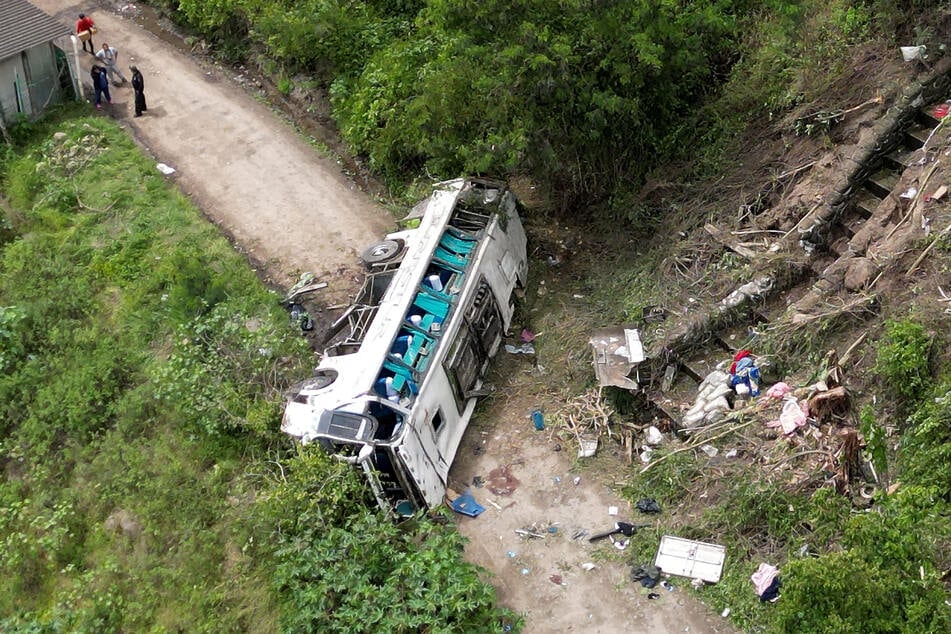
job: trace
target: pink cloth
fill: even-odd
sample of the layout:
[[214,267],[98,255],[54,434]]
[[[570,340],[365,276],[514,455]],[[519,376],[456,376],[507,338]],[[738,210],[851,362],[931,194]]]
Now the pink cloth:
[[779,572],[778,568],[764,562],[760,564],[756,572],[750,577],[755,587],[756,596],[762,596],[763,592],[768,589]]
[[766,427],[781,427],[785,435],[791,435],[795,433],[798,428],[806,425],[808,414],[808,403],[804,400],[801,404],[793,397],[789,397],[785,402],[778,420],[767,422]]
[[784,382],[778,382],[770,387],[766,393],[767,396],[772,398],[781,399],[793,389],[786,383]]

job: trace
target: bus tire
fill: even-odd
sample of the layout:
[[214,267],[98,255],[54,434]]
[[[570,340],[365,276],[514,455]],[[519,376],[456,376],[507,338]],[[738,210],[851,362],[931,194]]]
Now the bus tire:
[[361,255],[361,259],[368,268],[373,266],[397,261],[402,256],[404,244],[402,240],[398,239],[388,239],[377,243],[365,249]]

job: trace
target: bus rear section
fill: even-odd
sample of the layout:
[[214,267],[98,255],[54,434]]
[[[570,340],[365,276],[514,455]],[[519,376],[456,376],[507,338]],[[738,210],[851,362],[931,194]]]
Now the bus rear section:
[[514,291],[525,283],[527,271],[526,241],[515,196],[500,182],[478,179],[459,179],[438,184],[430,198],[413,208],[421,212],[418,227],[389,235],[380,248],[367,250],[374,255],[362,292],[337,322],[347,327],[325,351],[314,375],[293,389],[285,408],[281,429],[305,443],[316,442],[338,459],[352,463],[364,473],[381,508],[402,517],[443,501],[450,467],[481,392],[490,362],[497,352],[514,314]]

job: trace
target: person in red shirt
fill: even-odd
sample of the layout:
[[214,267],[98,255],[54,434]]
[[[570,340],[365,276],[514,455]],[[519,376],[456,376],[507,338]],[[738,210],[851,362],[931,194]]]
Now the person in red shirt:
[[80,12],[76,27],[77,36],[78,35],[88,31],[88,38],[84,39],[80,37],[83,44],[83,50],[86,51],[86,44],[89,43],[88,53],[95,54],[95,49],[92,38],[94,26],[93,19]]

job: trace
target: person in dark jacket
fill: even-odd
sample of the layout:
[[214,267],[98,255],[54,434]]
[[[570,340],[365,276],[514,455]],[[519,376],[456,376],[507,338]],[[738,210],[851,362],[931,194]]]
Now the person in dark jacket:
[[135,117],[139,117],[143,112],[147,110],[146,100],[144,94],[144,79],[142,74],[135,65],[131,65],[130,69],[132,72],[131,82],[134,92],[134,97]]
[[110,95],[106,69],[100,66],[94,64],[90,70],[90,74],[95,92],[95,105],[97,109],[101,109],[101,101],[104,93],[107,103],[112,104]]

